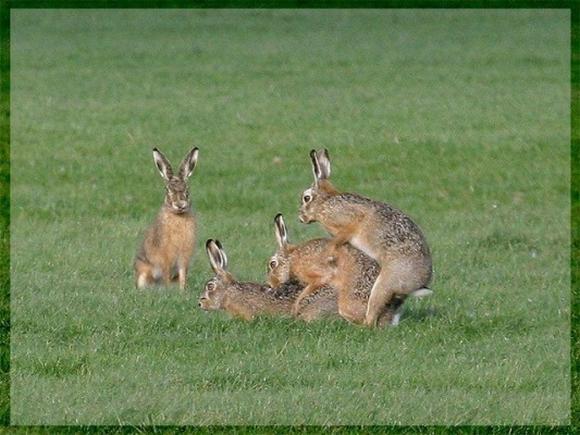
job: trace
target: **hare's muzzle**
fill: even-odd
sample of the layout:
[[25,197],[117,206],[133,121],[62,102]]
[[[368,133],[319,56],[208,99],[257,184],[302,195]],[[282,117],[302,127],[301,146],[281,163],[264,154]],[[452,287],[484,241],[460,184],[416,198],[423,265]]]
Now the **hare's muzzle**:
[[299,214],[299,219],[301,223],[308,224],[309,224],[313,221],[306,216],[302,213]]
[[198,307],[202,309],[203,310],[207,310],[209,309],[208,304],[209,302],[207,298],[203,298],[203,297],[199,299],[198,303]]
[[186,212],[189,207],[189,203],[186,201],[178,201],[173,204],[173,208],[179,213],[183,213]]

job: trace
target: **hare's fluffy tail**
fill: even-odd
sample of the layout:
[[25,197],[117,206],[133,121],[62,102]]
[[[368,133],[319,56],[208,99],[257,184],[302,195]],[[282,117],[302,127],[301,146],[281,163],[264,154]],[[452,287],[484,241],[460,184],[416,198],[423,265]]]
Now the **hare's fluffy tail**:
[[429,296],[433,294],[433,291],[430,289],[426,288],[422,288],[417,290],[416,290],[409,294],[409,296],[413,297],[418,298]]

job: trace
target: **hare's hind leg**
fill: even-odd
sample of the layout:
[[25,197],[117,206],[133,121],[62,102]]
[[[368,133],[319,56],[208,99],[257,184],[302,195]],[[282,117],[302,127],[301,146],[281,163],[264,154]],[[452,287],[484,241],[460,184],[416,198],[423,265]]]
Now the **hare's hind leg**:
[[[371,327],[377,326],[379,319],[389,304],[394,303],[393,298],[397,295],[402,295],[408,293],[405,283],[407,277],[403,273],[399,273],[395,270],[391,269],[383,268],[376,280],[371,290],[366,313],[365,325]],[[391,322],[397,310],[388,309],[388,321]]]

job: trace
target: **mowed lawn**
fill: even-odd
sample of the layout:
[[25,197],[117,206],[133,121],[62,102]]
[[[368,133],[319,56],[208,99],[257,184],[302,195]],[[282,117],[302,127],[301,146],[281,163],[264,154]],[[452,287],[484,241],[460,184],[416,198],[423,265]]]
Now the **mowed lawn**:
[[[200,10],[127,11],[118,10],[13,10],[11,22],[12,112],[11,177],[11,422],[15,424],[560,424],[569,422],[570,387],[569,202],[569,13],[565,11],[301,10],[276,11]],[[304,226],[297,219],[300,194],[312,181],[308,150],[324,147],[329,148],[337,187],[386,201],[406,211],[421,225],[433,250],[435,273],[432,298],[410,301],[400,327],[372,331],[338,320],[310,323],[266,317],[248,323],[198,309],[197,300],[205,281],[212,276],[203,247],[207,238],[220,238],[228,254],[232,272],[240,279],[264,281],[268,257],[274,252],[273,216],[280,211],[286,216],[292,242],[325,235],[319,224]],[[190,185],[199,221],[199,239],[185,296],[175,288],[138,291],[133,286],[132,261],[140,236],[161,205],[164,185],[152,162],[151,147],[158,146],[175,163],[194,145],[200,148],[199,163]]]

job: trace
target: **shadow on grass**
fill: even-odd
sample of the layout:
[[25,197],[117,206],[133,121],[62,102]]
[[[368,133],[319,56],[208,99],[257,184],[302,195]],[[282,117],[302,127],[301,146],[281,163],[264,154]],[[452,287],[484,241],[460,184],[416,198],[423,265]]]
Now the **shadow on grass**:
[[403,321],[416,323],[420,323],[425,322],[433,318],[437,317],[441,317],[441,310],[435,307],[429,306],[431,307],[415,307],[412,309],[406,309],[403,314]]

